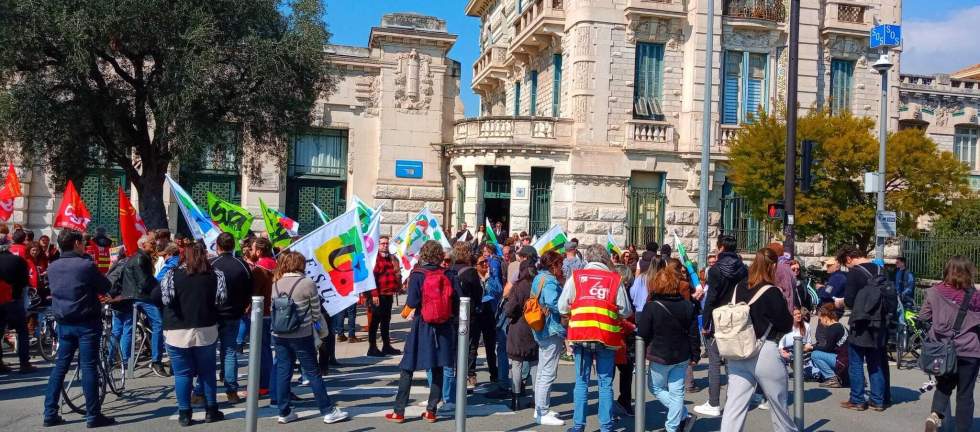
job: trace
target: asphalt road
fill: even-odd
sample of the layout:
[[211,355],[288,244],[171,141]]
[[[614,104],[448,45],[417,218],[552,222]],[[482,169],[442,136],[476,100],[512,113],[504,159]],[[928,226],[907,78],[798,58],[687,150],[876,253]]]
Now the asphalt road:
[[[442,417],[434,425],[415,420],[423,409],[415,403],[426,399],[427,391],[424,372],[416,373],[406,424],[387,424],[382,416],[391,409],[397,384],[397,358],[377,359],[366,357],[367,343],[338,343],[338,356],[344,366],[325,377],[327,387],[334,400],[352,415],[350,420],[326,426],[318,415],[308,387],[294,386],[294,392],[306,399],[296,404],[302,420],[286,425],[277,424],[275,418],[277,412],[266,399],[260,400],[259,430],[412,431],[420,427],[433,431],[454,431],[455,425],[451,418]],[[838,408],[838,402],[847,399],[847,389],[824,389],[807,382],[805,393],[806,431],[920,431],[931,404],[932,394],[920,395],[918,389],[926,377],[916,370],[897,370],[891,366],[894,405],[885,412],[854,412]],[[156,378],[146,369],[139,369],[138,378],[128,381],[125,396],[107,395],[103,411],[121,422],[112,432],[132,431],[136,432],[169,431],[178,428],[172,379]],[[548,427],[535,424],[529,402],[518,412],[511,411],[508,402],[484,398],[480,389],[468,399],[466,426],[468,431],[563,431],[570,426],[574,372],[570,363],[562,363],[553,393],[552,406],[566,421],[566,427]],[[0,376],[0,429],[7,431],[68,431],[84,428],[84,421],[76,414],[65,414],[67,425],[45,429],[41,427],[41,414],[50,366],[37,356],[38,373],[26,376],[15,374]],[[228,419],[218,423],[195,425],[185,430],[244,431],[245,404],[227,405],[219,381],[219,400]],[[647,431],[662,427],[665,415],[664,407],[649,394],[646,405]],[[772,431],[769,411],[753,409],[748,416],[745,431]],[[694,431],[717,431],[720,426],[720,418],[702,418],[695,426]],[[597,396],[594,385],[590,395],[592,412],[586,429],[591,431],[599,429],[595,413]],[[403,338],[408,326],[396,313],[393,332],[396,339]],[[707,391],[688,395],[686,399],[689,408],[706,401]],[[694,374],[700,386],[707,386],[705,359]],[[633,431],[633,418],[623,418],[616,423],[616,431]],[[247,356],[243,356],[239,372],[244,386],[247,369]],[[489,378],[482,364],[478,367],[481,383]],[[974,431],[980,432],[980,418],[974,420]],[[204,418],[199,408],[194,417]]]

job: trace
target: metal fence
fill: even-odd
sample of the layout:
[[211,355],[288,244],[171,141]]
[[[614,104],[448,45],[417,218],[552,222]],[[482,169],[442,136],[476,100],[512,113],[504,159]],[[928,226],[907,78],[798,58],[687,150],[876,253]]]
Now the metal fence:
[[952,256],[961,255],[966,257],[975,263],[980,263],[980,236],[954,237],[940,237],[928,236],[919,238],[908,238],[902,240],[902,254],[907,260],[909,269],[915,274],[917,279],[942,279],[942,270],[947,260]]

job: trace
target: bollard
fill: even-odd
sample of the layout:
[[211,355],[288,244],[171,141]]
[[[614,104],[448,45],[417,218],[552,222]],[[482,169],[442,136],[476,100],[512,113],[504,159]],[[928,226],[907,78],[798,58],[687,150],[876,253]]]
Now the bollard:
[[646,391],[646,373],[645,350],[645,341],[637,335],[635,343],[635,367],[634,376],[635,388],[634,431],[641,432],[645,431],[645,413]]
[[139,315],[138,314],[138,308],[134,301],[132,308],[131,329],[131,342],[127,378],[131,379],[135,377],[135,368],[137,361],[136,348],[137,333],[136,329]]
[[797,430],[804,431],[804,402],[803,341],[801,336],[794,336],[793,355],[794,381],[794,414]]
[[470,297],[460,297],[457,351],[456,378],[456,397],[455,416],[456,432],[465,432],[466,428],[466,416],[465,412],[467,397],[467,385],[468,351],[469,341]]
[[263,314],[264,298],[261,296],[253,296],[251,304],[251,313],[250,317],[251,325],[248,368],[246,423],[246,432],[257,432],[257,425],[259,390],[259,379],[261,371],[262,333],[263,335]]

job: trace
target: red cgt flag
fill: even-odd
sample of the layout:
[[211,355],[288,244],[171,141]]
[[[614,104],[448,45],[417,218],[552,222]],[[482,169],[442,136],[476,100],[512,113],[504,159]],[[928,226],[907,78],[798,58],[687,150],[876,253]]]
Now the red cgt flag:
[[125,248],[126,256],[131,256],[136,253],[138,246],[138,241],[141,236],[147,233],[145,225],[121,187],[118,188],[119,211],[119,225],[121,237]]
[[61,204],[60,205],[53,226],[70,229],[83,232],[91,220],[91,215],[74,186],[73,182],[69,180],[65,189]]
[[4,183],[0,188],[0,221],[8,221],[12,214],[14,209],[14,199],[18,197],[22,196],[20,185],[14,166],[11,161],[8,167],[6,178]]

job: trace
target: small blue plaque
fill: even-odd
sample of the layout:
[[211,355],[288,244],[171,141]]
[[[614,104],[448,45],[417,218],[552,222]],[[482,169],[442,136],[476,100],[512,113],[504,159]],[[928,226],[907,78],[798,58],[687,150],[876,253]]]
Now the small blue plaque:
[[410,160],[396,160],[395,165],[395,176],[398,178],[405,178],[420,179],[423,175],[423,165],[422,161]]

